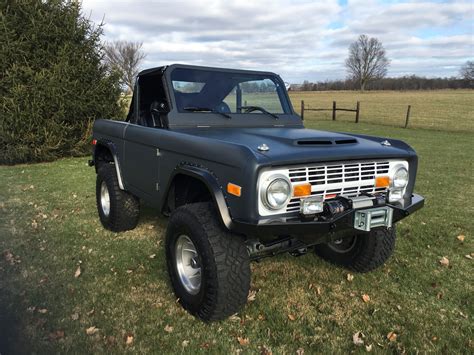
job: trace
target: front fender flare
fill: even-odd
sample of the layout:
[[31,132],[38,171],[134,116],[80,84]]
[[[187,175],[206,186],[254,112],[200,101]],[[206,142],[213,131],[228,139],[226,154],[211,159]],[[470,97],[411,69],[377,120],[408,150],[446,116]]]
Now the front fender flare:
[[219,217],[223,225],[230,231],[233,227],[233,223],[227,203],[222,189],[215,176],[208,170],[204,168],[192,165],[181,165],[176,168],[170,178],[168,186],[166,191],[168,192],[176,175],[181,174],[189,176],[197,179],[205,184],[211,194]]

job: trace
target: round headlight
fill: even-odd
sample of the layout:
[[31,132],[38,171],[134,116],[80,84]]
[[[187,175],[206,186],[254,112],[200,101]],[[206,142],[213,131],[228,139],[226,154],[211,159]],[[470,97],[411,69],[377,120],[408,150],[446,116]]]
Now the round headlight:
[[289,200],[291,196],[291,186],[289,182],[285,179],[281,178],[277,178],[269,184],[264,192],[264,200],[265,204],[268,208],[276,210],[276,209],[280,209],[286,205]]
[[403,188],[407,186],[409,177],[407,169],[403,167],[397,169],[393,177],[393,187],[398,188]]

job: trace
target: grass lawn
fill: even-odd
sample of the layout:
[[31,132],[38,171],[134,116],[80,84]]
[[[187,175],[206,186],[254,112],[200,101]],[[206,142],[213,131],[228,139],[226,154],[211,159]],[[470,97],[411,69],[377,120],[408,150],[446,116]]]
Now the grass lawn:
[[[474,132],[474,90],[434,90],[432,91],[371,91],[363,93],[352,91],[290,92],[290,97],[296,111],[300,114],[300,104],[303,99],[306,107],[315,108],[332,108],[332,102],[336,101],[339,108],[355,109],[357,100],[361,102],[360,115],[360,122],[381,124],[402,127],[405,123],[407,106],[411,105],[409,127],[442,130]],[[305,111],[305,117],[321,120],[330,120],[333,113],[329,111],[321,112]],[[356,113],[337,111],[337,120],[354,122]]]
[[[474,164],[472,156],[474,134],[398,128],[339,122],[317,121],[309,119],[306,124],[312,128],[360,132],[404,139],[421,155],[416,191],[426,197],[426,207],[399,223],[397,248],[394,255],[384,267],[367,274],[355,274],[352,281],[348,281],[346,270],[330,265],[310,253],[302,257],[281,256],[252,264],[252,290],[256,292],[255,300],[248,303],[241,313],[225,321],[205,325],[189,315],[175,302],[168,280],[164,257],[163,238],[167,220],[144,208],[138,229],[120,234],[109,233],[101,227],[96,213],[94,169],[87,167],[87,158],[65,159],[51,163],[0,167],[0,342],[0,353],[115,352],[194,353],[198,351],[225,353],[242,351],[250,353],[296,353],[299,348],[306,353],[332,353],[365,352],[367,344],[375,353],[410,352],[474,353],[473,293],[474,221]],[[353,336],[358,330],[364,334],[364,346],[353,345]],[[443,256],[449,260],[449,266],[439,264]],[[361,295],[369,295],[370,301],[364,302]]]

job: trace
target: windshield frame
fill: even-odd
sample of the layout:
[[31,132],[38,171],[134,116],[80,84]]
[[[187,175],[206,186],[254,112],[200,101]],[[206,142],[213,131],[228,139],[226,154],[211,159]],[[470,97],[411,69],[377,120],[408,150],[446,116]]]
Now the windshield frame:
[[[195,127],[205,126],[209,127],[224,126],[272,127],[276,126],[280,127],[285,126],[298,127],[302,125],[301,118],[295,113],[283,80],[277,74],[270,72],[217,68],[177,64],[166,67],[165,74],[165,80],[168,90],[170,102],[169,123],[170,127],[176,126]],[[229,73],[252,76],[263,76],[273,81],[279,87],[277,94],[281,104],[283,113],[277,113],[278,121],[272,116],[259,111],[248,113],[240,112],[242,113],[233,112],[229,113],[232,119],[227,119],[214,112],[179,111],[172,80],[172,74],[175,69],[182,69],[210,71]]]

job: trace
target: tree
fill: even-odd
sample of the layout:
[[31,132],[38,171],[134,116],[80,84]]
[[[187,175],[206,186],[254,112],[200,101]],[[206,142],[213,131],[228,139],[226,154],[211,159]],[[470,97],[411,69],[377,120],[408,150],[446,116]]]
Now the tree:
[[349,47],[349,55],[345,63],[348,72],[351,79],[355,81],[359,84],[360,90],[364,90],[369,82],[378,79],[385,77],[390,62],[386,56],[386,52],[381,42],[375,38],[370,38],[366,35],[360,35],[357,41],[353,42]]
[[468,61],[461,67],[460,72],[460,76],[465,80],[471,82],[474,80],[474,61]]
[[51,160],[60,157],[75,155],[83,155],[90,152],[91,128],[94,120],[98,118],[111,117],[121,118],[124,113],[119,101],[121,93],[118,74],[109,71],[103,60],[104,55],[100,39],[102,32],[102,25],[96,26],[81,15],[80,2],[61,0],[23,0],[21,1],[0,1],[0,164]]
[[142,46],[142,42],[120,41],[105,44],[106,59],[111,68],[114,68],[121,73],[121,81],[122,85],[126,86],[129,93],[133,91],[135,79],[138,74],[140,64],[146,56],[141,50]]

